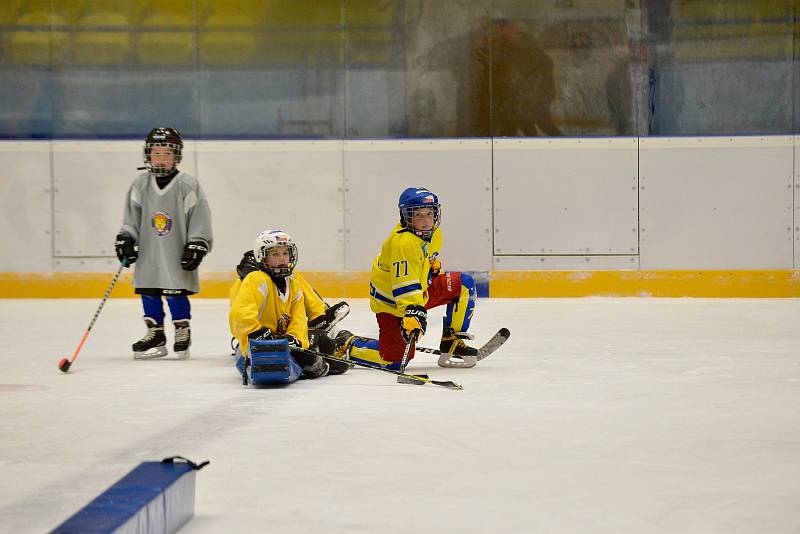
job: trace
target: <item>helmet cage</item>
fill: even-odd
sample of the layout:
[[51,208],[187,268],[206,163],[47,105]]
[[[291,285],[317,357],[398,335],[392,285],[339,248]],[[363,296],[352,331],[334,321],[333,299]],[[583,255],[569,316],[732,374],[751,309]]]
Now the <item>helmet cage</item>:
[[[426,188],[422,187],[409,187],[401,194],[398,205],[401,225],[408,231],[413,233],[422,239],[430,241],[434,232],[440,226],[441,220],[441,205],[440,207],[438,196]],[[434,220],[431,230],[418,230],[414,228],[413,218],[417,209],[429,208],[433,210]]]
[[[441,220],[441,209],[439,204],[431,204],[427,205],[418,205],[400,208],[401,223],[404,228],[425,240],[430,240],[435,230],[439,228]],[[433,209],[434,221],[432,228],[429,230],[418,230],[414,228],[413,221],[414,213],[421,209]]]
[[[299,255],[297,247],[289,235],[279,231],[269,231],[261,234],[258,238],[253,251],[255,261],[259,264],[268,275],[278,278],[282,278],[291,275],[297,263]],[[287,247],[289,252],[289,262],[287,266],[281,267],[271,267],[268,263],[268,251],[278,247]]]
[[[143,158],[146,169],[156,177],[166,176],[173,172],[181,162],[182,156],[183,141],[180,132],[174,128],[155,128],[146,136],[143,152]],[[169,148],[173,151],[174,157],[173,164],[169,167],[155,166],[151,159],[151,154],[152,148],[161,147]]]

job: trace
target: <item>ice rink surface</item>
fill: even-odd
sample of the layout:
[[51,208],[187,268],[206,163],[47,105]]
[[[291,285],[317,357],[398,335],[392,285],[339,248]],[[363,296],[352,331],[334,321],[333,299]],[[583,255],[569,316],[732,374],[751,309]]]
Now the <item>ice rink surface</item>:
[[[269,389],[244,388],[230,356],[226,300],[193,299],[192,360],[132,361],[129,345],[144,333],[139,300],[110,299],[71,372],[62,374],[56,363],[73,352],[99,300],[0,300],[0,533],[43,532],[52,529],[141,462],[178,454],[212,463],[197,474],[196,515],[180,532],[187,533],[420,533],[800,533],[800,312],[797,300],[611,299],[480,299],[472,327],[478,345],[504,325],[513,333],[507,345],[472,369],[441,369],[431,355],[419,354],[408,370],[463,383],[464,391],[399,384],[388,374],[356,368],[344,375]],[[341,325],[361,335],[375,335],[377,329],[366,300],[350,300],[353,311]],[[442,312],[433,311],[423,345],[438,346]]]

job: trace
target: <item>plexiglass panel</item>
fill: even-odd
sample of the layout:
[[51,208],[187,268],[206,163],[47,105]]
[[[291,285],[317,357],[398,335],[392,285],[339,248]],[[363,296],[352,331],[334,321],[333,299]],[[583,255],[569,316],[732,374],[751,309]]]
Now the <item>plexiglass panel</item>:
[[787,133],[792,131],[792,109],[794,85],[792,20],[796,11],[796,2],[783,0],[674,0],[665,3],[652,0],[648,2],[648,32],[650,44],[650,123],[647,133],[653,135],[707,135]]
[[207,0],[209,6],[199,31],[201,78],[199,89],[202,112],[203,137],[212,138],[306,138],[310,139],[341,138],[344,134],[342,4],[342,0],[320,0],[312,3],[282,0],[269,2],[250,0]]
[[382,138],[784,134],[797,131],[800,97],[794,83],[800,70],[794,58],[797,0],[236,0],[4,0],[0,5],[0,135],[5,138],[139,138],[155,124],[172,124],[194,138]]

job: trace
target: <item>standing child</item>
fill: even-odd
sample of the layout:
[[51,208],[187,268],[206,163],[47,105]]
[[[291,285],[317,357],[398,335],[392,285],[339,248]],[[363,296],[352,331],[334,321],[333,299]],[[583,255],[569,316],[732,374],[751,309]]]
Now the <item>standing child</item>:
[[442,272],[439,254],[443,243],[440,229],[441,213],[438,197],[426,188],[406,188],[399,200],[400,221],[385,240],[373,264],[370,279],[370,308],[376,314],[379,330],[379,340],[374,340],[353,336],[342,330],[337,337],[337,356],[348,356],[354,360],[391,369],[400,369],[406,345],[410,343],[408,360],[413,359],[415,341],[425,332],[427,325],[427,310],[440,305],[447,305],[440,347],[442,353],[464,358],[477,356],[477,350],[465,344],[464,339],[472,339],[467,333],[473,313],[477,293],[473,279],[468,274],[457,272]]
[[135,178],[126,197],[122,226],[116,239],[115,248],[120,261],[129,265],[136,263],[133,283],[136,294],[141,295],[147,332],[144,337],[132,345],[134,359],[160,358],[167,355],[162,296],[166,297],[175,330],[173,350],[179,359],[189,359],[191,307],[187,296],[199,292],[198,266],[212,246],[212,233],[210,209],[205,195],[196,177],[177,170],[182,158],[183,142],[179,131],[174,128],[160,127],[152,129],[145,139],[144,152],[145,171]]

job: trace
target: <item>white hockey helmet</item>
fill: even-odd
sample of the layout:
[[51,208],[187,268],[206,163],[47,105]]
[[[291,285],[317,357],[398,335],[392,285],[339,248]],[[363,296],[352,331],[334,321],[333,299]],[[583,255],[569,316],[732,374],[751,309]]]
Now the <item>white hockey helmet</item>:
[[[290,235],[280,230],[264,230],[256,239],[253,248],[253,252],[255,261],[262,265],[264,269],[270,276],[279,277],[285,277],[290,275],[297,264],[298,258],[298,250]],[[268,265],[267,258],[268,251],[272,248],[288,246],[289,254],[289,264],[284,267],[271,267]]]

